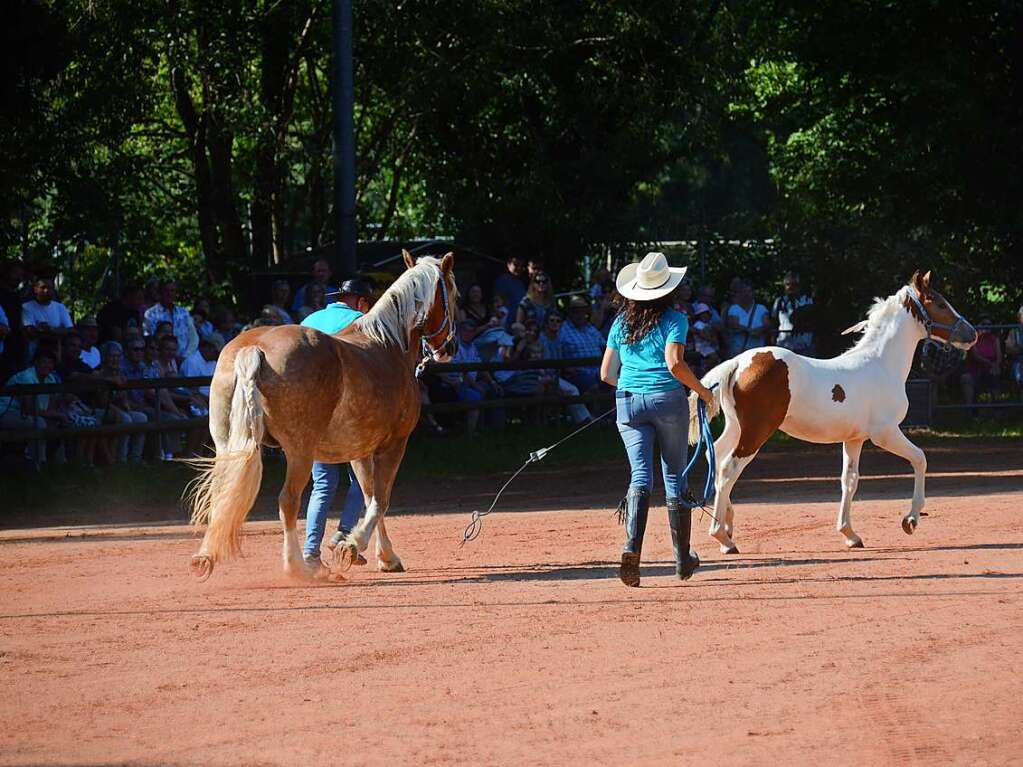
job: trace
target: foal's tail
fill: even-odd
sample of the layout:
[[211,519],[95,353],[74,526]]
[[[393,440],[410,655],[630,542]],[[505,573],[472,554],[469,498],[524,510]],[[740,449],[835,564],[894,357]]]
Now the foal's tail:
[[[712,387],[713,403],[707,410],[707,419],[711,420],[720,412],[722,397],[731,395],[731,386],[732,378],[738,365],[737,359],[733,358],[718,365],[706,374],[700,381],[708,388]],[[697,394],[691,393],[689,397],[689,414],[690,418],[688,439],[690,445],[694,445],[699,441],[700,433],[700,428],[697,405],[699,398]]]
[[234,360],[235,383],[233,393],[217,395],[211,390],[210,411],[226,409],[229,415],[229,427],[225,451],[221,450],[213,458],[199,459],[197,463],[202,472],[189,488],[188,494],[192,509],[192,524],[208,524],[199,553],[192,558],[192,566],[197,576],[204,580],[211,575],[215,562],[240,552],[240,529],[256,498],[262,478],[261,444],[265,431],[262,397],[256,385],[256,379],[264,358],[261,350],[254,345],[240,350]]

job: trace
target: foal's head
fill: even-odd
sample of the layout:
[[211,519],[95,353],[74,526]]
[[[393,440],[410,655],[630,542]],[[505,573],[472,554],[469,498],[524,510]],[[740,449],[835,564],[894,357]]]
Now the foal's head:
[[967,350],[977,342],[977,332],[973,326],[963,318],[941,294],[931,288],[931,271],[923,273],[915,271],[908,285],[911,294],[904,300],[904,306],[924,327],[930,337],[960,349]]
[[[435,286],[433,300],[418,326],[423,340],[435,361],[447,361],[457,351],[458,343],[456,331],[456,309],[457,289],[453,271],[454,255],[450,252],[441,258],[438,265],[440,276]],[[416,262],[407,251],[403,251],[403,258],[409,270],[415,268]]]

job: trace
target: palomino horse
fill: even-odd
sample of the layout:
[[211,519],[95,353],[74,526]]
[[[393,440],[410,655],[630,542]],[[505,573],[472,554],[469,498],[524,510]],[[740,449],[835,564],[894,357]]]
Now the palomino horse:
[[[779,347],[755,348],[715,367],[701,381],[708,387],[716,384],[711,418],[720,408],[725,414],[725,429],[715,443],[717,461],[715,481],[716,494],[709,534],[719,542],[723,554],[739,552],[733,540],[733,511],[729,494],[740,475],[775,429],[813,443],[843,443],[842,497],[836,526],[850,549],[864,546],[850,522],[850,506],[858,484],[858,464],[863,444],[868,438],[876,445],[909,461],[914,469],[914,492],[911,507],[901,522],[907,535],[914,531],[924,504],[925,455],[898,428],[908,409],[905,384],[919,340],[933,339],[960,349],[969,349],[977,340],[976,330],[938,293],[930,288],[930,273],[915,273],[909,283],[887,299],[877,299],[866,320],[845,332],[863,332],[862,338],[849,350],[834,359],[811,359]],[[698,437],[694,394],[690,397],[691,443]]]
[[351,463],[366,498],[367,512],[340,549],[349,558],[366,549],[375,528],[379,569],[398,572],[404,569],[387,536],[384,520],[396,474],[420,412],[420,395],[413,371],[423,352],[446,361],[454,351],[455,286],[452,253],[439,260],[424,256],[415,263],[407,252],[403,254],[408,267],[371,310],[334,336],[297,325],[256,328],[241,334],[222,350],[210,387],[210,428],[217,452],[195,483],[192,523],[208,525],[198,553],[192,559],[192,569],[202,579],[209,577],[216,562],[240,551],[240,529],[256,498],[262,475],[261,445],[280,446],[286,455],[287,469],[278,507],[284,530],[284,571],[302,577],[323,577],[324,566],[309,567],[304,563],[296,529],[301,495],[308,481],[313,462]]

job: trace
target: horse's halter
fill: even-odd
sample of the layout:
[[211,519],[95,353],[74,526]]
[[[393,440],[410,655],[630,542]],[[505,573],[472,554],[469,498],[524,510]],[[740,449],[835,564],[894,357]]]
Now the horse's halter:
[[[455,335],[455,326],[451,316],[452,309],[448,294],[447,277],[441,269],[440,289],[443,312],[443,320],[437,330],[431,333],[425,333],[424,326],[430,313],[426,312],[418,327],[421,333],[421,347],[422,357],[416,368],[416,377],[420,376],[429,360],[439,361],[439,354],[448,345]],[[435,346],[431,341],[446,332],[445,339]]]
[[[953,368],[961,358],[961,351],[951,343],[956,331],[963,325],[969,326],[965,319],[957,313],[957,320],[952,324],[937,322],[932,318],[919,298],[915,289],[911,288],[908,295],[919,311],[927,334],[920,351],[919,364],[924,372],[933,377],[941,376]],[[948,341],[932,334],[932,328],[948,331]]]
[[[909,297],[916,306],[923,318],[922,323],[926,331],[927,335],[925,342],[934,342],[941,343],[948,346],[952,346],[951,340],[958,329],[962,326],[969,326],[969,324],[962,316],[957,313],[957,318],[955,322],[951,324],[938,322],[934,321],[918,296],[915,289],[910,288]],[[948,340],[932,336],[932,329],[935,328],[948,331]]]

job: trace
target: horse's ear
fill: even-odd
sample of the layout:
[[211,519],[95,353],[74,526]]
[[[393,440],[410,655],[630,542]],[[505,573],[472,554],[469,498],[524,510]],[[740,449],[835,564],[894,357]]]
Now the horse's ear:
[[441,268],[444,273],[450,273],[453,267],[454,260],[454,256],[453,252],[449,252],[443,256],[441,262]]
[[926,297],[929,292],[930,271],[925,276],[918,270],[912,274],[910,283],[917,291],[920,297]]
[[407,268],[412,269],[415,265],[415,261],[411,255],[407,250],[403,249],[402,251],[402,255]]

